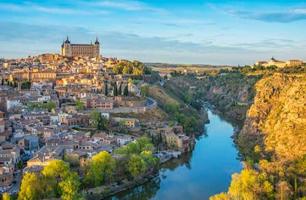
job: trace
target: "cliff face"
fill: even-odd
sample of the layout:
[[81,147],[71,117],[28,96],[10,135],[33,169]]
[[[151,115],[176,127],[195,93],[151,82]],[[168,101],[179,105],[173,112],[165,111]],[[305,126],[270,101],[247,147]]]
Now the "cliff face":
[[256,83],[256,94],[253,105],[250,108],[247,113],[247,118],[240,133],[238,142],[247,149],[253,150],[251,147],[258,145],[262,147],[265,153],[272,155],[273,160],[290,161],[296,160],[306,154],[306,74],[301,74],[297,75],[291,74],[281,74],[277,73],[273,75],[266,77]]

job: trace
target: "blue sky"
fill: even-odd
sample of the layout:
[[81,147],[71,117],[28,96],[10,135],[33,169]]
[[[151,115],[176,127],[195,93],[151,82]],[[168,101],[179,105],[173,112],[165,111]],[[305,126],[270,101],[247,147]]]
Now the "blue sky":
[[306,1],[291,0],[287,1],[280,0],[267,2],[262,0],[254,1],[197,0],[66,0],[24,1],[20,0],[0,0],[0,57],[10,58],[15,57],[21,57],[49,52],[59,53],[61,43],[68,34],[72,43],[87,43],[99,36],[102,46],[102,54],[109,57],[136,59],[147,62],[189,63],[206,64],[251,64],[258,60],[268,59],[273,56],[280,59],[287,59],[294,58],[306,60]]

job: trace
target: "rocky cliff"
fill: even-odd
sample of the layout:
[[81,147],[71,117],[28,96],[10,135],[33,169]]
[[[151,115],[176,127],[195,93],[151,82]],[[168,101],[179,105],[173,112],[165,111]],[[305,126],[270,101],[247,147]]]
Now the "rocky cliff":
[[262,79],[256,84],[256,94],[253,105],[250,108],[247,113],[247,118],[239,136],[239,141],[242,146],[249,145],[251,141],[252,146],[259,144],[263,149],[265,154],[271,154],[274,160],[291,161],[300,158],[306,154],[306,74],[283,74],[277,73]]

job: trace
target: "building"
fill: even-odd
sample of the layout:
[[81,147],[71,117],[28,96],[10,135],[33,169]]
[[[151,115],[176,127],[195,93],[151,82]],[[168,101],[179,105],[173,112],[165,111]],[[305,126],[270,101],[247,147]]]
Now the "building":
[[33,81],[39,82],[42,81],[55,81],[56,77],[56,72],[52,70],[45,70],[32,69],[28,70],[14,71],[12,74],[13,79],[20,81],[24,81],[27,80],[32,82]]
[[292,60],[284,61],[278,60],[272,57],[269,61],[260,61],[256,62],[256,64],[254,65],[266,67],[275,66],[279,68],[289,67],[293,67],[302,66],[304,64],[302,60]]
[[134,128],[139,125],[139,120],[134,118],[127,118],[115,117],[111,119],[113,120],[113,121],[128,128]]
[[298,66],[302,66],[304,64],[302,60],[291,60],[287,61],[287,66],[294,67]]
[[70,42],[68,36],[67,38],[63,43],[61,47],[61,52],[62,56],[71,57],[98,57],[100,54],[100,44],[97,38],[94,44],[73,44]]

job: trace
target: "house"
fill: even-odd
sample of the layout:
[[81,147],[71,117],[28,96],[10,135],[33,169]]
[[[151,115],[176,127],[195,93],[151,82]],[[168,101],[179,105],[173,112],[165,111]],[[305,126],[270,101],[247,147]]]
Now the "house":
[[116,141],[118,146],[122,146],[127,144],[133,141],[134,139],[134,137],[129,135],[117,135],[116,137]]
[[178,134],[178,135],[173,132],[166,132],[163,137],[167,145],[167,147],[178,150],[182,152],[186,152],[190,151],[192,146],[191,145],[191,141],[189,137],[183,134]]
[[22,149],[26,151],[29,151],[31,153],[36,151],[39,150],[39,140],[38,136],[34,135],[25,135],[25,136],[19,139],[18,142],[18,146]]
[[47,145],[43,147],[37,152],[36,152],[32,159],[28,160],[27,163],[27,167],[38,166],[45,166],[49,164],[51,160],[62,159],[63,157],[65,148],[61,145],[55,146],[47,146]]
[[101,133],[97,133],[92,136],[92,140],[95,141],[99,141],[105,144],[114,144],[116,143],[116,139],[112,136],[108,134],[107,134],[104,132],[99,132]]
[[14,173],[14,167],[12,166],[6,165],[1,162],[1,158],[0,161],[0,188],[3,188],[11,186],[13,182],[14,178],[13,171]]
[[15,165],[20,161],[20,148],[16,145],[12,144],[8,142],[5,142],[1,144],[0,149],[0,159],[3,158],[8,158],[10,163],[11,162],[14,166]]
[[116,117],[112,118],[113,121],[122,125],[128,128],[134,128],[139,125],[139,120],[134,118],[125,118]]

